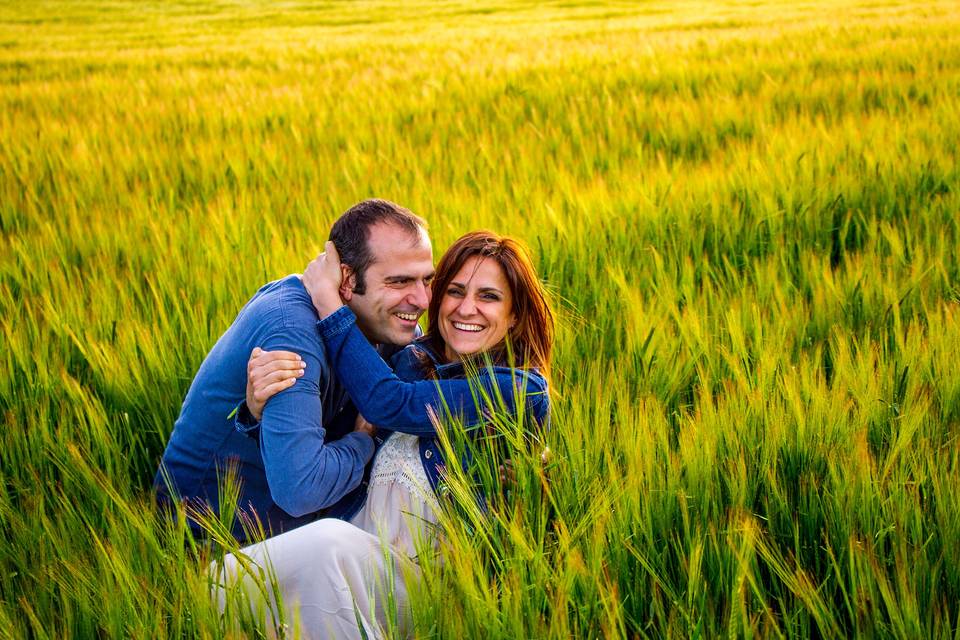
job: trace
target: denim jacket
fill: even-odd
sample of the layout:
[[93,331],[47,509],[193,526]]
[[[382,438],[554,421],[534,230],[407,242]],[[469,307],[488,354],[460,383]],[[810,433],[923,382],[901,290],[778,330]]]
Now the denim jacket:
[[[469,381],[461,362],[442,363],[423,340],[415,341],[392,358],[393,371],[380,357],[358,329],[354,314],[347,307],[343,307],[318,323],[331,367],[362,415],[378,428],[375,443],[378,450],[393,431],[419,436],[420,458],[432,488],[438,490],[444,463],[435,428],[427,411],[428,406],[438,415],[444,415],[444,406],[454,415],[460,416],[468,429],[483,424],[485,420],[473,396],[477,386],[492,396],[499,392],[508,410],[515,410],[518,397],[523,399],[527,413],[543,425],[548,420],[549,400],[546,380],[538,371],[499,367],[480,369]],[[348,494],[327,512],[327,516],[349,519],[361,508],[365,499],[372,461],[359,487]],[[435,366],[436,379],[425,379],[424,357]]]
[[[338,417],[349,403],[345,391],[335,380],[317,332],[317,313],[299,277],[290,276],[263,286],[243,308],[203,361],[190,387],[154,480],[158,499],[162,505],[178,497],[219,511],[221,477],[227,469],[235,468],[241,482],[238,506],[243,512],[255,513],[274,535],[309,522],[358,486],[375,447],[368,435],[352,432],[352,424],[341,425]],[[246,388],[246,365],[251,351],[256,345],[268,350],[288,350],[300,354],[306,364],[305,374],[293,386],[278,393],[264,409],[262,426],[251,439],[237,432],[232,410],[244,397]],[[234,524],[234,535],[242,542],[244,533],[239,518]],[[191,519],[190,526],[201,535],[202,531]]]

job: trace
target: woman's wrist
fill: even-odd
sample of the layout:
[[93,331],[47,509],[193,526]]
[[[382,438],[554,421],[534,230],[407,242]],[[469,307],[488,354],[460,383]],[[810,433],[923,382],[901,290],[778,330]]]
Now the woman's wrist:
[[321,320],[332,314],[344,305],[339,295],[333,296],[324,295],[321,291],[318,295],[312,298],[313,303],[318,315]]

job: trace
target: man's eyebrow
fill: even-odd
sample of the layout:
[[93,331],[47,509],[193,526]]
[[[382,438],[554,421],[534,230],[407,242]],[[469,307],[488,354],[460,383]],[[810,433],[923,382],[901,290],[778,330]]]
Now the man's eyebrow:
[[[394,275],[390,276],[386,276],[383,281],[388,284],[407,282],[412,281],[417,279],[417,277],[412,275]],[[432,279],[436,273],[432,272],[423,278],[425,279]]]

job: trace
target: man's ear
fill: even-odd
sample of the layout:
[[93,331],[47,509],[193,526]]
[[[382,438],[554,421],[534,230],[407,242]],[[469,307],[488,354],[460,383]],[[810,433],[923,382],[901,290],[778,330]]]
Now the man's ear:
[[346,303],[350,302],[353,296],[353,290],[356,284],[356,276],[352,268],[345,264],[340,263],[342,277],[339,289],[340,298]]

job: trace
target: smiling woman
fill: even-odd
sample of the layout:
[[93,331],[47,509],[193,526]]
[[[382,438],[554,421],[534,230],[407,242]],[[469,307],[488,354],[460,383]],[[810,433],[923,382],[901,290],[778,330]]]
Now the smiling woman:
[[512,311],[512,296],[502,268],[495,262],[479,257],[471,257],[455,275],[441,298],[438,329],[445,342],[445,355],[448,360],[456,360],[461,353],[467,354],[485,350],[500,342],[515,324],[515,317]]
[[448,361],[454,361],[465,355],[488,351],[494,362],[503,362],[507,337],[518,356],[516,360],[538,368],[544,375],[548,375],[553,339],[553,316],[544,291],[525,247],[516,240],[488,231],[476,231],[463,235],[441,257],[433,285],[434,294],[428,308],[428,319],[431,329],[425,338],[436,353],[443,354]]

